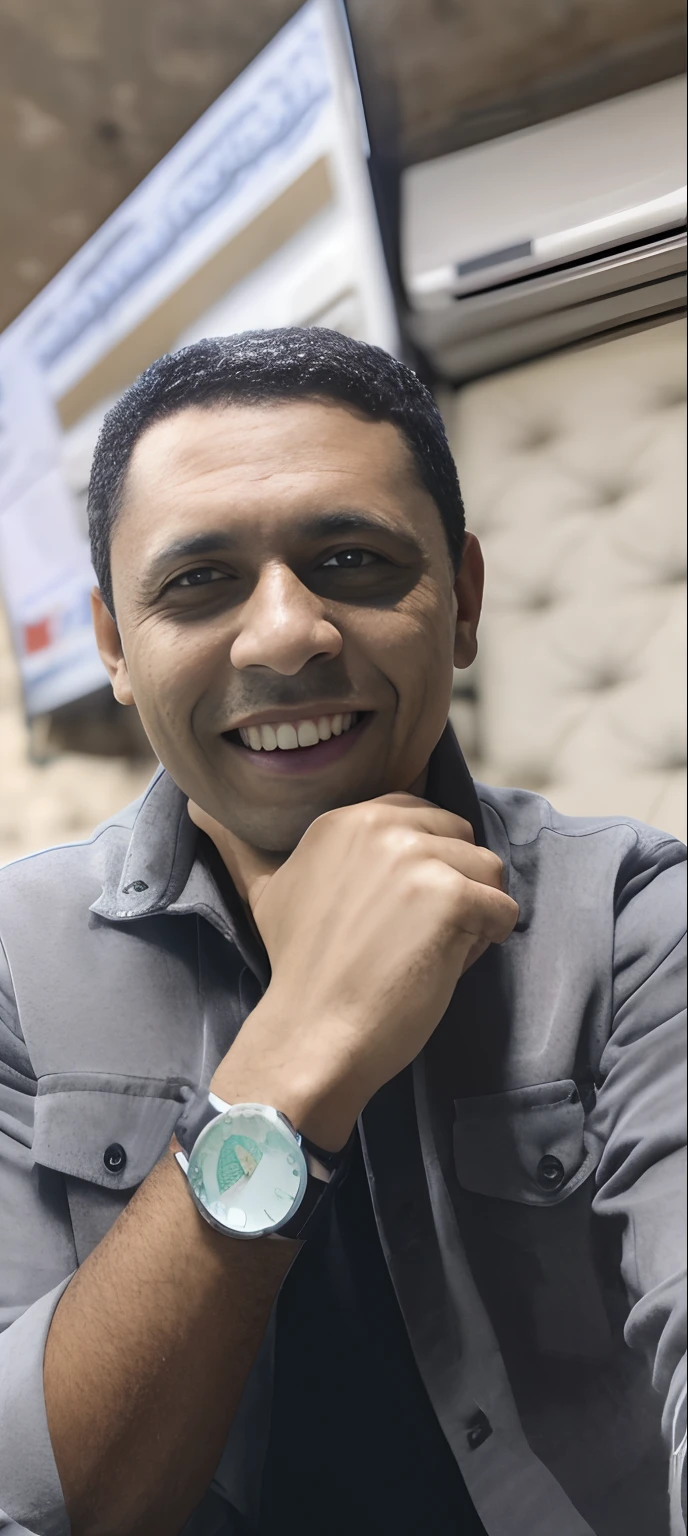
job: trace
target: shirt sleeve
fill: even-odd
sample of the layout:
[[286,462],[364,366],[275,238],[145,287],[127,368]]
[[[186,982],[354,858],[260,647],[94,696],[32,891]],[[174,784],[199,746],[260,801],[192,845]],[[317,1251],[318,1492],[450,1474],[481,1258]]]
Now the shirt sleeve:
[[67,1200],[61,1175],[35,1165],[31,1153],[35,1080],[20,1029],[6,958],[0,945],[0,1531],[12,1536],[69,1536],[69,1524],[48,1431],[43,1386],[43,1361],[46,1338],[57,1303],[77,1266]]
[[680,843],[663,841],[648,829],[639,829],[637,849],[627,859],[618,883],[614,959],[614,1030],[603,1053],[597,1102],[591,1123],[604,1148],[599,1165],[594,1210],[598,1216],[617,1218],[622,1228],[622,1272],[630,1304],[625,1336],[630,1347],[647,1355],[654,1386],[663,1399],[662,1427],[669,1458],[669,1498],[671,1536],[685,1532],[686,1382],[685,1204],[686,1131],[685,1106],[685,849]]

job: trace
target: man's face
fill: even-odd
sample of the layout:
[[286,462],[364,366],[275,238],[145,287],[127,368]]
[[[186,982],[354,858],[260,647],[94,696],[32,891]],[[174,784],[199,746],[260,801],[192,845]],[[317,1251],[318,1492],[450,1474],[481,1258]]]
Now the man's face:
[[448,716],[455,650],[458,665],[472,659],[480,586],[474,550],[456,583],[435,502],[420,484],[403,438],[391,424],[372,422],[341,407],[307,400],[254,407],[188,408],[148,429],[134,449],[112,545],[112,571],[118,636],[102,605],[95,610],[99,639],[120,701],[135,702],[153,748],[180,788],[213,819],[255,848],[288,853],[315,817],[335,807],[418,785]]

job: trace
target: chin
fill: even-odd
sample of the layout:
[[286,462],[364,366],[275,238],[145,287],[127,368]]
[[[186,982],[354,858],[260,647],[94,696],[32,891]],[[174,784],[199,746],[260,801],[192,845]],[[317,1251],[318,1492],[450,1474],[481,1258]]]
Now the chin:
[[324,806],[316,808],[300,808],[287,812],[283,808],[277,813],[272,810],[255,812],[240,818],[219,818],[231,833],[249,846],[263,853],[287,856],[293,851],[313,821],[327,810],[335,807]]
[[292,805],[265,805],[258,807],[238,807],[235,800],[232,809],[239,810],[239,815],[231,815],[231,821],[224,817],[217,817],[232,833],[250,846],[262,852],[286,856],[293,851],[310,826],[317,818],[343,806],[374,798],[386,791],[377,785],[359,785],[332,798],[318,798]]

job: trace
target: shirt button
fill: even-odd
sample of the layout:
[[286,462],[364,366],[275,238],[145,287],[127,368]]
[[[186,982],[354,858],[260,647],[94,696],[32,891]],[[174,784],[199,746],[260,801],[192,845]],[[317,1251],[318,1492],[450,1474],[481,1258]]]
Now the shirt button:
[[470,1450],[476,1449],[486,1441],[493,1432],[492,1426],[484,1412],[478,1411],[470,1422],[466,1435],[467,1445]]
[[118,1174],[122,1172],[126,1166],[127,1156],[125,1151],[121,1144],[117,1143],[113,1143],[107,1147],[104,1153],[103,1160],[105,1168],[109,1173]]
[[562,1185],[565,1179],[565,1169],[560,1159],[553,1155],[545,1155],[539,1161],[536,1172],[536,1179],[542,1189],[549,1191],[555,1191]]

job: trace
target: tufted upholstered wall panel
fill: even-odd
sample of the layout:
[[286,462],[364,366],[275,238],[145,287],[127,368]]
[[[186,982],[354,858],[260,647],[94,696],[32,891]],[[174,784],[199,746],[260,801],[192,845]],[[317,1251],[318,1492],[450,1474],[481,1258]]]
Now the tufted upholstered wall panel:
[[477,778],[540,790],[566,813],[630,814],[686,837],[685,630],[686,579],[685,452],[685,322],[677,320],[651,329],[552,357],[476,383],[454,396],[446,415],[466,501],[468,526],[479,535],[486,555],[487,589],[479,659],[469,674],[458,674],[453,717]]

